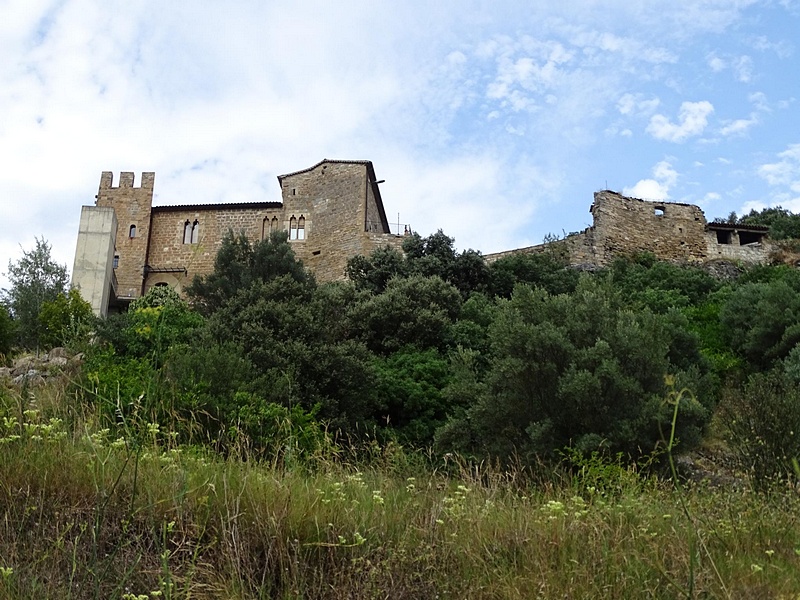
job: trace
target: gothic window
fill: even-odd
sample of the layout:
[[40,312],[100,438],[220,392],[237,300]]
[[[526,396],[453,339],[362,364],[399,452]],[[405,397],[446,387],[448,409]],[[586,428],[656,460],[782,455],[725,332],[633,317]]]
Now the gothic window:
[[291,240],[298,240],[298,228],[297,230],[298,224],[297,220],[293,215],[290,219],[289,224],[290,233],[289,238]]
[[277,217],[273,217],[271,223],[270,228],[270,232],[275,232],[279,230],[278,221]]
[[129,229],[129,238],[131,238],[132,239],[136,237],[136,229],[137,229],[135,224],[132,224]]
[[298,232],[297,239],[302,240],[306,239],[305,238],[305,220],[303,216],[301,214],[301,216],[298,220]]
[[198,220],[195,220],[192,226],[191,237],[191,243],[194,244],[198,243],[199,237],[199,224]]
[[192,244],[192,225],[187,219],[184,225],[183,244]]

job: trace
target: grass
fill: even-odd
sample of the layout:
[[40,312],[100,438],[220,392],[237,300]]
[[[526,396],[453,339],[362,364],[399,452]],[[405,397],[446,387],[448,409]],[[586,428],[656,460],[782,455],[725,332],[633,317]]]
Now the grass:
[[223,598],[800,598],[800,498],[794,489],[775,487],[767,493],[690,484],[679,493],[671,483],[592,458],[570,473],[530,474],[455,461],[427,466],[396,446],[373,448],[371,461],[327,455],[290,468],[281,461],[255,461],[244,452],[226,458],[187,446],[153,426],[107,431],[96,413],[56,384],[29,395],[5,390],[0,401],[0,598],[22,599],[65,598],[188,599]]

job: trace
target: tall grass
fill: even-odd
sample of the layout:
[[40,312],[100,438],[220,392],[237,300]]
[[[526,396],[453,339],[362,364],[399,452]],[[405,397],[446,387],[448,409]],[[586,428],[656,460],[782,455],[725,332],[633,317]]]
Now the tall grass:
[[[245,449],[224,458],[186,445],[147,422],[109,430],[93,409],[55,385],[25,396],[5,390],[0,403],[0,598],[172,598],[687,598],[691,570],[692,596],[720,598],[796,598],[800,592],[800,501],[794,489],[774,488],[767,494],[697,485],[682,488],[685,511],[672,484],[596,458],[578,460],[578,468],[530,477],[528,473],[453,460],[427,466],[397,447],[372,448],[369,461],[343,451],[287,466],[286,461],[253,460]],[[689,548],[698,539],[696,554]]]

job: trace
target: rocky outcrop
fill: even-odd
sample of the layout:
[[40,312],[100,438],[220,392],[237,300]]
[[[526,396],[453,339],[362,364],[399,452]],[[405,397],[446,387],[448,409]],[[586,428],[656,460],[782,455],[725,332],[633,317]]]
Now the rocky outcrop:
[[66,375],[81,365],[84,357],[82,353],[71,355],[65,348],[57,347],[44,354],[36,355],[24,355],[15,359],[10,367],[0,367],[0,380],[18,386],[26,385],[31,386],[43,385],[50,378]]

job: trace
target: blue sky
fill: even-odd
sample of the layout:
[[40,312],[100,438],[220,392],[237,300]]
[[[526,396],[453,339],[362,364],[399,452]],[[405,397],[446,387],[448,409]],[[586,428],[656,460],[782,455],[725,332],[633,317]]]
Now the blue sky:
[[71,269],[81,205],[93,203],[101,171],[156,171],[156,204],[279,200],[278,175],[309,167],[323,158],[373,160],[388,216],[425,235],[442,228],[459,246],[486,253],[539,243],[545,234],[578,231],[589,225],[592,193],[605,187],[639,197],[700,204],[709,219],[777,204],[800,212],[800,0],[542,1],[416,1],[176,1],[0,0],[0,273],[41,235],[52,243],[54,257]]

